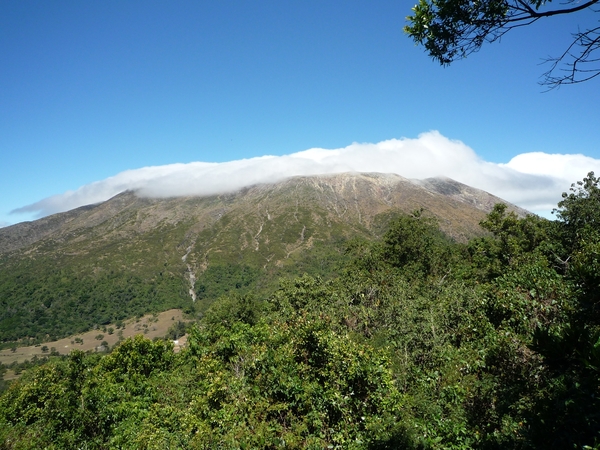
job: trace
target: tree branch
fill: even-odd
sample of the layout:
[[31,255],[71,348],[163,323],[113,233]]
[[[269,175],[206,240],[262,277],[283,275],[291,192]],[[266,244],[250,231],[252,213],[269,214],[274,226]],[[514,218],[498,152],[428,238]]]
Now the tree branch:
[[600,0],[591,0],[587,2],[572,8],[564,9],[553,10],[544,12],[538,12],[534,10],[530,10],[533,17],[548,17],[556,15],[574,13],[572,12],[577,12],[590,7],[597,3]]
[[[556,9],[551,9],[546,5],[552,0],[421,0],[413,9],[415,15],[407,18],[413,24],[405,27],[405,32],[411,36],[415,41],[424,45],[430,56],[445,66],[479,50],[485,42],[494,42],[512,29],[529,25],[542,18],[574,13],[587,9],[596,14],[600,14],[600,10],[593,5],[600,5],[600,0],[566,0]],[[550,58],[545,61],[551,63],[549,70],[543,75],[545,79],[541,84],[554,88],[562,84],[570,84],[582,82],[600,75],[600,61],[592,54],[600,50],[600,27],[573,34],[573,43],[557,58]]]
[[589,8],[600,1],[600,0],[590,0],[573,8],[559,9],[541,12],[537,11],[525,2],[522,0],[516,0],[514,4],[509,8],[519,11],[519,13],[512,16],[506,20],[506,23],[532,19],[536,19],[558,15],[573,13]]
[[[593,53],[600,50],[600,26],[586,31],[573,34],[574,40],[564,52],[559,57],[547,59],[545,62],[551,62],[550,69],[542,75],[544,79],[540,84],[548,86],[550,90],[566,84],[575,84],[587,81],[600,75],[600,58],[596,58],[590,57]],[[554,73],[563,61],[567,68],[561,70],[567,74],[555,76]],[[580,51],[573,51],[580,46]]]

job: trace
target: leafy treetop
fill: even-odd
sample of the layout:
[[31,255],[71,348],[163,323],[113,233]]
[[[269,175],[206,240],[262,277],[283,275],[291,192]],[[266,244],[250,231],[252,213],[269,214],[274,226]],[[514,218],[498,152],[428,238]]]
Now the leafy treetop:
[[[550,6],[551,0],[421,0],[412,9],[414,13],[406,18],[410,23],[403,30],[419,44],[423,45],[431,57],[443,65],[447,65],[480,49],[484,42],[494,42],[512,29],[531,24],[543,18],[574,13],[585,10],[596,13],[600,11],[596,6],[599,0],[591,0],[580,2],[576,0],[567,0],[557,5]],[[549,59],[550,68],[543,76],[542,84],[552,88],[565,84],[573,84],[589,80],[600,75],[600,59],[596,56],[600,46],[600,26],[575,31],[571,44],[559,56]]]

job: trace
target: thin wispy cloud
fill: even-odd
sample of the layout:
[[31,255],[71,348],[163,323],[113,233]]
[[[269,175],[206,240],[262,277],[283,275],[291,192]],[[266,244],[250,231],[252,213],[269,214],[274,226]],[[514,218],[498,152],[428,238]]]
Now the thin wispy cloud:
[[395,173],[407,178],[421,179],[430,177],[445,176],[491,193],[531,211],[551,211],[572,182],[582,179],[591,169],[600,173],[600,161],[583,155],[549,154],[538,152],[520,154],[503,165],[482,160],[470,147],[459,141],[449,139],[435,131],[421,134],[417,139],[395,139],[374,143],[354,143],[344,148],[336,149],[315,148],[285,156],[266,156],[221,163],[196,162],[149,167],[125,171],[106,179],[85,185],[75,190],[52,196],[13,211],[13,213],[36,213],[39,217],[103,201],[125,190],[133,190],[142,196],[158,198],[185,196],[203,196],[229,192],[258,183],[273,183],[292,176],[328,174],[347,172],[370,172]]

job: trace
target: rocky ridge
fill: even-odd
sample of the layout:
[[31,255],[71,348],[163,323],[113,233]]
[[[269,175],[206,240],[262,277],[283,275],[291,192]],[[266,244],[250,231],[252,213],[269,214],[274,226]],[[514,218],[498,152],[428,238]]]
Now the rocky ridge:
[[[431,178],[423,180],[410,180],[395,174],[363,173],[340,174],[290,178],[280,183],[256,185],[231,193],[207,197],[185,197],[158,199],[144,198],[131,191],[126,191],[100,204],[84,206],[70,211],[53,215],[31,222],[25,222],[0,229],[0,254],[21,250],[48,239],[62,244],[84,239],[85,230],[92,231],[100,239],[104,240],[119,236],[144,233],[162,226],[191,221],[190,233],[199,232],[213,225],[226,215],[233,216],[240,214],[248,217],[241,222],[247,222],[253,216],[255,234],[244,238],[259,248],[262,222],[271,220],[284,210],[296,207],[323,209],[328,221],[344,222],[360,228],[371,229],[376,216],[390,210],[408,212],[421,208],[439,220],[441,228],[448,234],[460,241],[481,233],[477,224],[494,204],[505,201],[486,192],[468,186],[448,178]],[[511,204],[509,208],[522,217],[528,212]]]

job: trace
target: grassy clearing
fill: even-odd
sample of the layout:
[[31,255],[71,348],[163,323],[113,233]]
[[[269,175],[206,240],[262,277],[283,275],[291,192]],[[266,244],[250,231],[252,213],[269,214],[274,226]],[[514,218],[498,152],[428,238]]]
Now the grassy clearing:
[[[123,339],[141,334],[150,339],[157,337],[164,337],[171,326],[179,321],[184,321],[182,309],[171,309],[161,313],[146,315],[138,319],[134,318],[122,322],[122,326],[118,330],[116,324],[111,324],[100,328],[59,340],[47,342],[33,346],[19,347],[14,352],[10,349],[0,350],[0,364],[9,365],[14,362],[22,363],[35,357],[41,358],[49,355],[52,348],[62,355],[67,355],[74,349],[85,351],[103,351],[100,347],[102,342],[106,342],[111,347]],[[8,372],[4,379],[9,379]],[[182,338],[178,342],[182,344]],[[49,349],[44,352],[43,348]],[[112,334],[108,333],[112,329]]]

